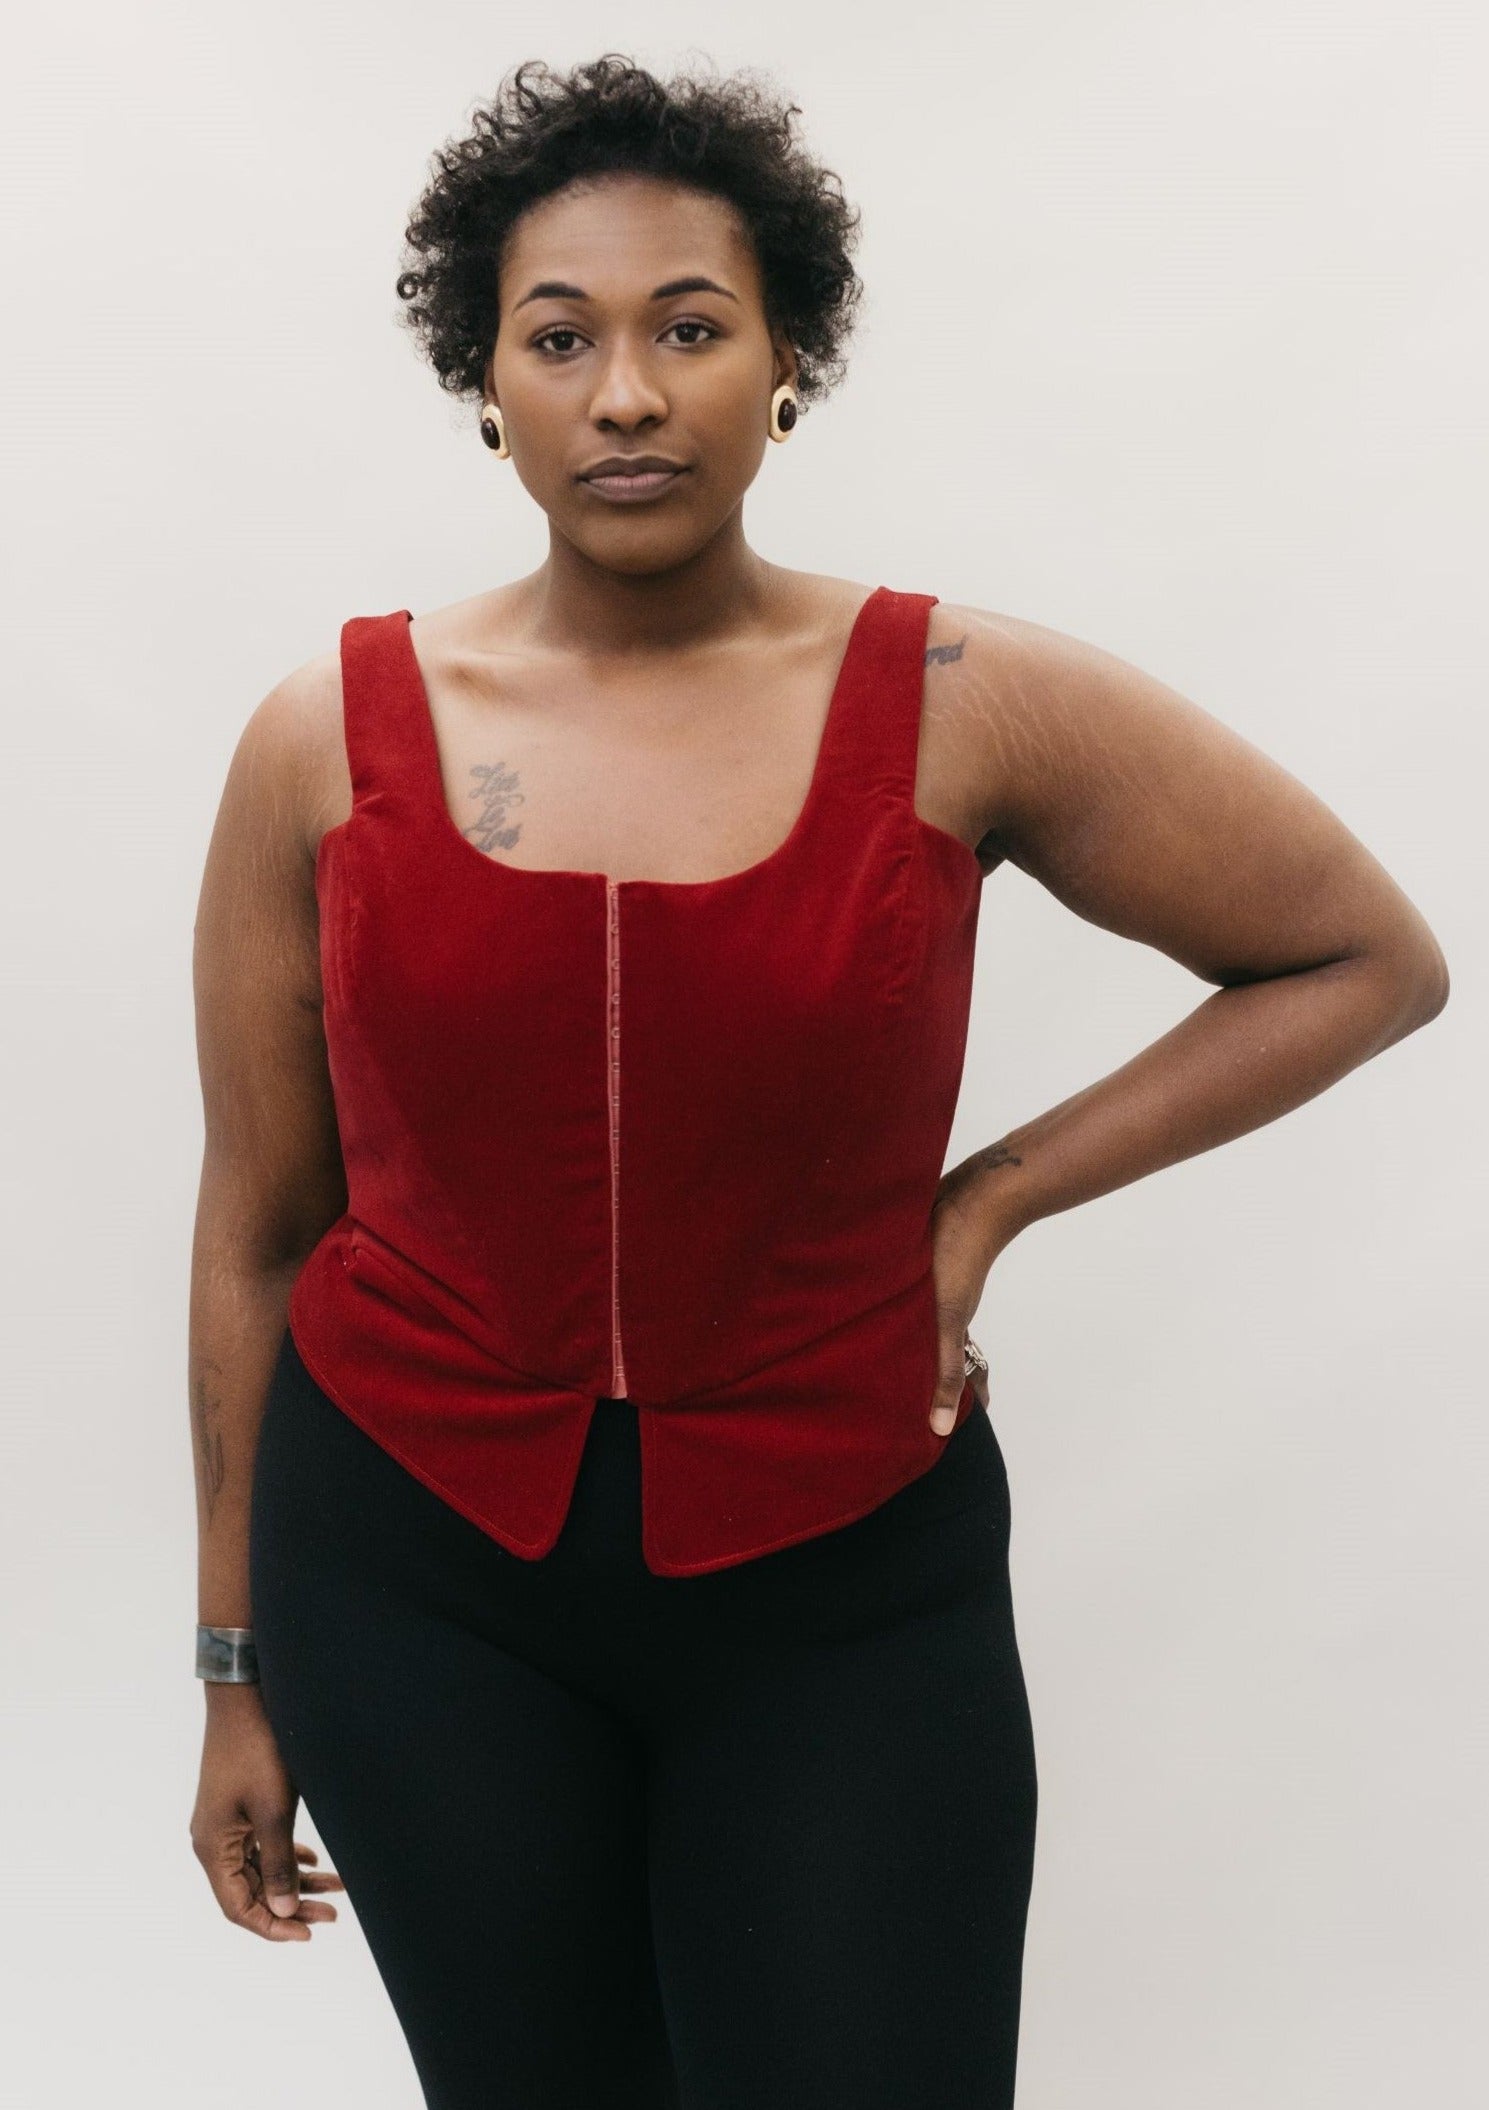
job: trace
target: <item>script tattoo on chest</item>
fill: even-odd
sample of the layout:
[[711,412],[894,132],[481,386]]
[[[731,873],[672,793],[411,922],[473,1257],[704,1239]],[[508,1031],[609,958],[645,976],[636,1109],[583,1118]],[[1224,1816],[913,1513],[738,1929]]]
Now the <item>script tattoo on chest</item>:
[[476,781],[472,795],[481,806],[480,818],[462,831],[484,852],[510,850],[520,837],[520,825],[508,824],[509,807],[523,802],[524,795],[518,788],[519,774],[499,764],[473,764],[471,774]]

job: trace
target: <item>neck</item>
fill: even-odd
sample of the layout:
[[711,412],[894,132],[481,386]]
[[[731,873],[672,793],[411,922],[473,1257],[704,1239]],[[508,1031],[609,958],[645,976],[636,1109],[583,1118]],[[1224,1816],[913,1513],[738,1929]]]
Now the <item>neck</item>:
[[541,650],[621,657],[633,653],[639,657],[706,644],[761,624],[782,598],[786,575],[748,547],[737,512],[723,530],[681,564],[663,570],[624,572],[600,564],[551,530],[547,562],[521,582],[520,617],[530,643]]

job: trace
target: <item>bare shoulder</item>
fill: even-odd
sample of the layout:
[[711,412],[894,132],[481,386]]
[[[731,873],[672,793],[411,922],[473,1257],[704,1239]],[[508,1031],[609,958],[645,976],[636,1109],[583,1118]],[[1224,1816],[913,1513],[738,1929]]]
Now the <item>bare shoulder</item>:
[[321,834],[350,811],[351,785],[345,750],[340,645],[319,652],[287,672],[257,704],[243,727],[233,765],[245,802],[261,811],[261,819],[293,835],[303,853],[313,861]]
[[917,784],[917,806],[921,813],[971,845],[986,873],[1008,854],[998,831],[1008,817],[1008,801],[1014,774],[1028,754],[1028,727],[1038,714],[1032,702],[1033,667],[1039,656],[1039,627],[1003,613],[938,599],[929,612],[924,658],[921,748]]
[[1256,755],[1241,736],[1160,679],[1095,643],[1011,613],[958,603],[937,603],[929,627],[925,692],[927,717],[941,721],[949,762],[973,787],[982,827],[1006,855],[1032,848],[1054,824],[1069,825],[1104,801],[1152,799],[1210,779]]
[[991,804],[987,824],[994,825],[1001,803],[1046,753],[1052,713],[1071,700],[1071,677],[1082,664],[1102,655],[1082,641],[1008,612],[941,600],[931,609],[926,648],[925,708],[928,717],[946,726],[966,768],[983,782]]

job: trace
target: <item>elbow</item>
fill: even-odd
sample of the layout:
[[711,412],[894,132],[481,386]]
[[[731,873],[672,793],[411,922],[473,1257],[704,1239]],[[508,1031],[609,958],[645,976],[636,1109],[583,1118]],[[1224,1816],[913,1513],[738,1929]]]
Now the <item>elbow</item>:
[[1424,1024],[1437,1016],[1446,1005],[1451,987],[1449,971],[1446,960],[1440,949],[1434,946],[1434,956],[1421,1010],[1417,1023]]
[[1425,921],[1418,917],[1418,926],[1409,955],[1409,988],[1414,1006],[1413,1021],[1416,1025],[1425,1024],[1438,1015],[1446,1005],[1451,987],[1449,969],[1444,952],[1435,935]]
[[1366,961],[1370,962],[1391,1040],[1403,1038],[1434,1019],[1445,1008],[1450,992],[1450,974],[1443,948],[1419,907],[1393,886],[1390,899],[1361,950]]
[[1392,1019],[1391,1039],[1400,1039],[1436,1018],[1446,1005],[1452,984],[1446,958],[1434,935],[1423,927],[1409,944],[1395,946],[1377,954],[1377,972],[1388,993],[1382,1000]]

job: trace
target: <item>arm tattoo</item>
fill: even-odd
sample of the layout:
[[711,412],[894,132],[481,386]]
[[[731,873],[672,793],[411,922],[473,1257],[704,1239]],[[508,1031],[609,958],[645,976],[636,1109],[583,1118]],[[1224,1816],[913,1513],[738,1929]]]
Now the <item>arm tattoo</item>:
[[211,1381],[205,1371],[199,1371],[192,1387],[191,1414],[197,1457],[198,1476],[203,1493],[207,1525],[211,1523],[217,1499],[225,1479],[225,1464],[221,1430],[216,1424],[221,1402],[211,1389]]
[[494,849],[507,850],[514,846],[520,835],[520,825],[508,826],[506,820],[508,806],[523,803],[524,796],[518,788],[518,774],[499,763],[494,765],[474,764],[470,773],[478,781],[472,795],[482,805],[481,819],[462,831],[483,851],[489,853]]
[[989,1171],[1008,1165],[1022,1165],[1021,1157],[1012,1152],[1006,1143],[1000,1141],[989,1145],[972,1155],[968,1162],[979,1169]]
[[962,657],[966,639],[965,633],[954,645],[936,645],[928,647],[925,653],[924,664],[928,666],[935,664],[947,664],[958,660]]

